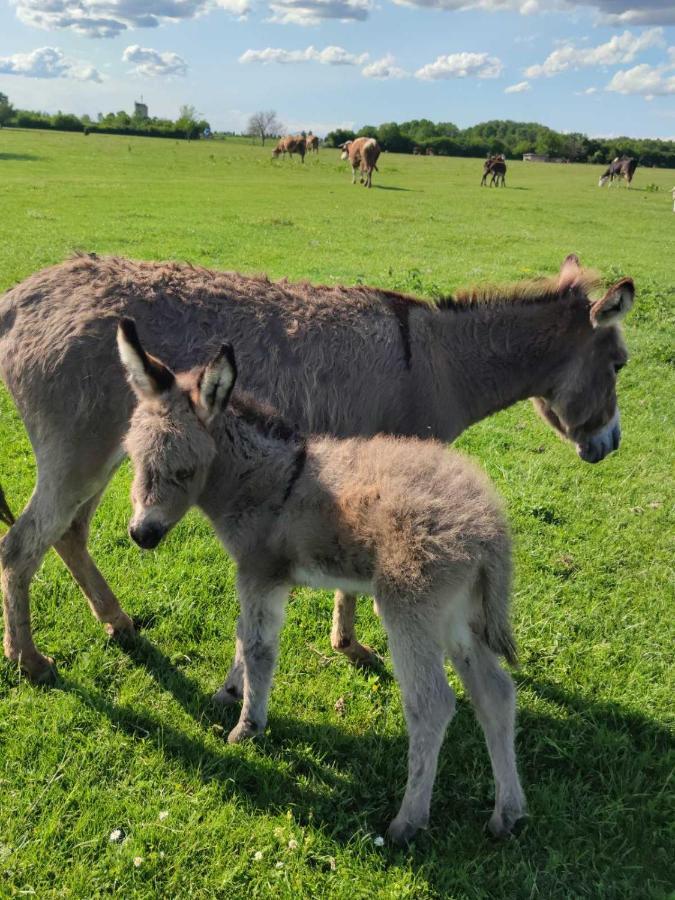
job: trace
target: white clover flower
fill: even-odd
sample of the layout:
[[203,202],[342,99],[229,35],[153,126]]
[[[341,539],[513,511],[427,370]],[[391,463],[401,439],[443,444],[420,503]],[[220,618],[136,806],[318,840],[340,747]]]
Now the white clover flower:
[[256,851],[253,857],[254,861],[260,861],[263,859],[263,855],[262,851]]
[[109,838],[110,843],[118,843],[122,841],[124,837],[124,834],[121,828],[116,828],[110,833]]
[[161,811],[160,811],[158,816],[159,820],[160,821],[164,821],[169,816],[169,812],[167,810],[163,810]]
[[288,849],[293,850],[297,849],[298,848],[298,844],[297,840],[293,839],[290,839],[288,843]]
[[373,838],[373,842],[376,847],[380,847],[384,846],[385,841],[383,836],[377,836]]
[[282,861],[278,861],[277,863],[276,861],[275,868],[277,869],[281,869],[284,867],[284,863]]
[[142,865],[143,861],[143,857],[138,856],[134,858],[133,863],[134,867],[138,868]]

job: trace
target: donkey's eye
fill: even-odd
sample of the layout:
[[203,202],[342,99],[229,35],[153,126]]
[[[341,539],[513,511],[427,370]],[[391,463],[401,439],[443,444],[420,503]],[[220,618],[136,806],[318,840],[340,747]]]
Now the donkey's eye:
[[180,482],[184,482],[191,479],[195,473],[195,468],[190,468],[188,469],[184,469],[178,470],[175,474],[175,479]]

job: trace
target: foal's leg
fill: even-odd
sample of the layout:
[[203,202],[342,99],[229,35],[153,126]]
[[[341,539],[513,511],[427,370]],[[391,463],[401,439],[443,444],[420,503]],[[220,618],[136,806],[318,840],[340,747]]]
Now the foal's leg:
[[261,733],[266,726],[268,702],[272,679],[278,653],[279,637],[284,618],[288,587],[279,584],[261,583],[259,579],[240,574],[238,580],[238,588],[241,610],[238,632],[244,669],[243,702],[239,722],[228,736],[228,743],[236,743]]
[[450,655],[454,666],[468,691],[484,733],[490,756],[496,786],[495,807],[488,826],[495,836],[502,837],[507,836],[515,825],[526,813],[526,801],[517,773],[514,737],[515,723],[515,689],[512,679],[501,667],[495,654],[467,628],[462,630],[461,637],[450,642]]
[[394,670],[401,689],[404,711],[409,733],[408,778],[404,797],[400,809],[388,829],[388,837],[397,844],[408,843],[419,829],[427,826],[432,791],[437,769],[438,757],[447,726],[455,712],[455,695],[447,680],[444,668],[444,652],[440,639],[442,630],[432,618],[423,620],[424,611],[418,608],[416,617],[389,607],[385,599],[378,598],[378,608],[388,634]]
[[109,586],[96,566],[87,549],[90,522],[103,494],[102,489],[81,506],[68,529],[54,547],[63,560],[82,590],[95,617],[104,624],[107,632],[113,638],[129,636],[134,633],[133,621],[123,610]]
[[354,664],[365,667],[377,665],[377,656],[372,649],[358,641],[355,634],[355,627],[356,595],[348,594],[338,590],[334,596],[333,622],[331,636],[331,642],[333,649],[344,654]]

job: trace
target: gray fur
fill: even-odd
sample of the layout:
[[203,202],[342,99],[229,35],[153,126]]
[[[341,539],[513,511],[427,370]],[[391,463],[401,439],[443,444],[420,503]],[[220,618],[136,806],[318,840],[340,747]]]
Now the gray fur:
[[[584,459],[599,459],[615,444],[597,438],[617,410],[612,362],[626,359],[619,331],[594,314],[586,292],[592,280],[575,259],[567,260],[558,278],[497,289],[470,290],[435,305],[410,297],[369,287],[327,287],[279,282],[181,265],[80,255],[34,275],[5,294],[0,303],[0,372],[25,423],[36,456],[38,479],[33,496],[0,546],[5,614],[5,653],[36,679],[51,676],[51,661],[35,649],[30,628],[29,583],[50,545],[61,551],[98,617],[113,635],[128,633],[133,627],[89,555],[84,541],[96,503],[123,456],[122,442],[135,404],[114,346],[115,325],[121,316],[133,316],[144,338],[175,370],[186,370],[210,358],[225,339],[235,343],[243,369],[242,385],[306,432],[369,436],[382,432],[451,441],[471,424],[526,397],[537,397],[542,416],[564,437],[574,441]],[[341,594],[336,604],[335,647],[355,661],[369,661],[372,654],[354,637],[354,599]],[[611,288],[605,308],[616,309]],[[622,299],[627,292],[633,283],[622,281]]]
[[[208,515],[220,539],[237,562],[240,615],[237,632],[237,667],[214,698],[227,704],[242,696],[240,719],[227,739],[234,743],[261,733],[266,728],[268,703],[288,592],[296,584],[337,588],[346,583],[372,594],[388,636],[409,732],[409,775],[402,805],[388,832],[393,841],[405,843],[427,824],[439,750],[456,701],[444,673],[444,658],[450,655],[470,694],[485,735],[495,777],[496,801],[489,828],[497,835],[507,835],[525,812],[525,799],[517,774],[514,744],[515,690],[511,679],[496,661],[499,653],[515,663],[515,647],[509,619],[511,552],[508,528],[501,506],[483,474],[468,460],[433,441],[378,436],[368,439],[303,438],[279,427],[272,416],[241,397],[220,400],[198,389],[205,375],[198,370],[181,375],[167,388],[134,380],[131,343],[122,352],[139,400],[125,441],[134,470],[131,536],[144,548],[154,547],[194,503]],[[234,379],[232,364],[221,353],[205,370],[229,385]],[[304,456],[302,470],[294,471],[299,448]]]

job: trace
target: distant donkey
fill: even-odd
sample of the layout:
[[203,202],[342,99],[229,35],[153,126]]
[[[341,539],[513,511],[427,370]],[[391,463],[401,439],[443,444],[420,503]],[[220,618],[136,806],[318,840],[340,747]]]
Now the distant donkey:
[[489,158],[485,161],[483,169],[483,174],[481,182],[481,186],[486,186],[486,182],[488,175],[492,175],[489,187],[500,185],[505,186],[505,177],[507,168],[504,154],[500,154]]
[[[530,396],[544,418],[560,436],[572,442],[583,461],[596,462],[618,447],[620,437],[615,374],[627,359],[619,329],[614,326],[633,303],[633,283],[624,278],[593,304],[587,295],[595,279],[570,255],[558,277],[497,288],[471,289],[433,303],[377,288],[294,284],[170,263],[154,263],[81,255],[29,277],[0,299],[0,373],[23,419],[36,456],[38,476],[32,498],[0,545],[5,619],[4,650],[34,680],[53,677],[53,662],[35,647],[30,626],[29,585],[47,550],[53,545],[79,583],[93,611],[113,637],[133,632],[133,625],[87,551],[89,523],[108,482],[124,456],[123,441],[135,402],[114,348],[115,325],[121,316],[133,316],[155,349],[176,370],[186,370],[207,360],[222,336],[236,343],[243,368],[243,386],[268,403],[272,400],[286,417],[307,432],[346,436],[386,433],[453,440],[469,425]],[[373,661],[371,652],[357,641],[354,629],[355,596],[337,592],[331,644],[357,663]]]
[[143,548],[152,549],[195,503],[203,510],[238,566],[237,582],[241,611],[236,641],[244,667],[235,691],[228,679],[214,699],[228,704],[244,697],[239,722],[227,738],[232,743],[260,734],[266,726],[268,702],[287,596],[294,585],[353,590],[374,595],[376,609],[386,629],[409,732],[408,782],[402,805],[388,832],[394,842],[405,843],[427,824],[438,755],[447,725],[455,712],[455,697],[444,672],[444,660],[449,654],[472,699],[489,748],[496,785],[496,803],[489,825],[495,836],[507,836],[525,812],[525,798],[517,775],[514,743],[515,687],[498,662],[498,654],[514,664],[516,653],[509,620],[511,549],[505,516],[485,477],[469,461],[434,442],[380,436],[369,439],[305,438],[247,397],[231,395],[237,374],[231,345],[224,345],[209,365],[175,376],[161,361],[144,353],[132,320],[123,319],[118,332],[119,353],[139,402],[125,443],[134,468],[130,535]]

